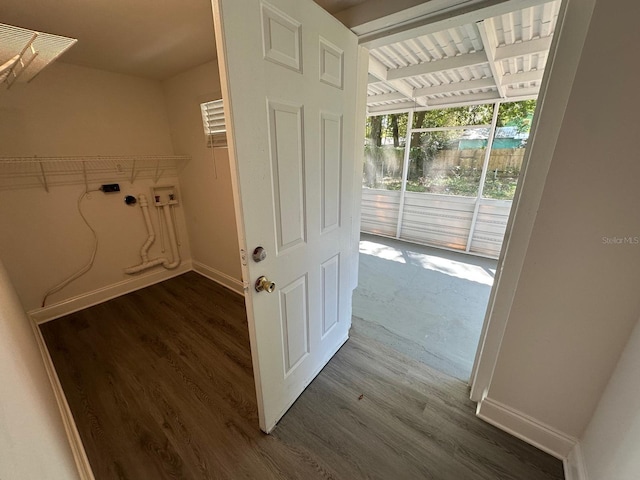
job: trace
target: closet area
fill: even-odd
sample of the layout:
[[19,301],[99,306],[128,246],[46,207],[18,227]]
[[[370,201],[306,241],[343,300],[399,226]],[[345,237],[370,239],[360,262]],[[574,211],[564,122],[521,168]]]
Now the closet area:
[[[53,42],[41,39],[44,34],[25,29],[6,26],[2,29],[3,47],[1,64],[15,63],[18,74],[5,67],[0,93],[0,191],[0,254],[26,311],[41,323],[194,269],[237,293],[243,292],[227,150],[219,125],[210,118],[222,115],[205,107],[221,97],[212,22],[209,16],[210,42],[200,55],[210,59],[173,74],[179,66],[176,58],[154,60],[148,75],[132,75],[74,63],[73,50],[82,44],[69,38],[64,50],[49,54],[49,63],[32,72],[38,60],[45,57]],[[15,50],[26,59],[15,61]]]
[[[255,395],[232,188],[211,9],[209,2],[158,6],[151,2],[98,1],[95,5],[66,1],[35,12],[31,6],[10,0],[0,31],[0,275],[5,271],[28,318],[14,320],[26,334],[31,323],[38,347],[30,355],[35,369],[44,365],[55,395],[56,416],[61,415],[68,443],[80,478],[166,478],[202,478],[197,466],[214,460],[198,457],[215,443],[209,433],[224,428],[219,411],[243,424],[248,435],[259,436]],[[11,362],[26,354],[25,339],[17,344]],[[16,409],[30,397],[30,393],[16,403]],[[178,434],[187,428],[188,442]]]

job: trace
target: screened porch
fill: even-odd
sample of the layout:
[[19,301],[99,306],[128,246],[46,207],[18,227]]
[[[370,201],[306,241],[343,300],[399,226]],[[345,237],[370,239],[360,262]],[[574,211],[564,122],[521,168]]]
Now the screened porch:
[[363,175],[361,231],[367,233],[494,258],[499,256],[529,137],[539,91],[559,9],[558,1],[512,11],[480,21],[468,22],[465,18],[455,19],[447,30],[436,30],[428,24],[410,38],[392,38],[371,42],[367,104],[368,108]]

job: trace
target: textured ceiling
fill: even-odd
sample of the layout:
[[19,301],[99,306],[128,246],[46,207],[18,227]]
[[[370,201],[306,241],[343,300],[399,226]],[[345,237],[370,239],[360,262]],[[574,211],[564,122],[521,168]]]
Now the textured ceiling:
[[[64,62],[116,72],[156,79],[164,79],[215,58],[215,43],[210,0],[89,0],[2,0],[0,8],[0,22],[25,28],[79,39],[78,43],[60,58]],[[322,7],[333,13],[365,0],[316,0]]]

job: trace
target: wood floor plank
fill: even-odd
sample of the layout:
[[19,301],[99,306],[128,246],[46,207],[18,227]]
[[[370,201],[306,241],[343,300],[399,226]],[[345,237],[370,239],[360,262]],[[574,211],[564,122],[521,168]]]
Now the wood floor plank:
[[271,436],[259,432],[247,326],[243,298],[192,272],[48,323],[41,327],[97,480],[198,479],[313,479],[556,480],[563,478],[561,462],[477,419],[465,384],[429,368],[355,331],[346,343],[283,418]]

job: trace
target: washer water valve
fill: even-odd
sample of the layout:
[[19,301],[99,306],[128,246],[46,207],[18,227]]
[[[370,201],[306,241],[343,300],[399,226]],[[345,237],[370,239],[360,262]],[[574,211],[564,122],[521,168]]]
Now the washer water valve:
[[177,188],[174,186],[160,186],[156,187],[152,187],[151,192],[155,207],[160,207],[166,205],[176,205],[179,203],[178,199]]

